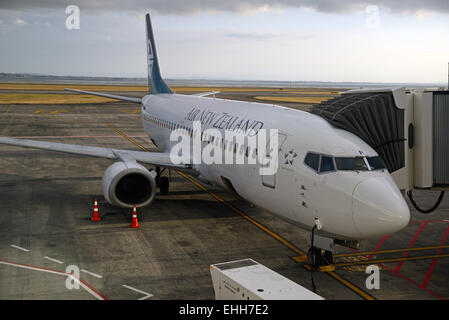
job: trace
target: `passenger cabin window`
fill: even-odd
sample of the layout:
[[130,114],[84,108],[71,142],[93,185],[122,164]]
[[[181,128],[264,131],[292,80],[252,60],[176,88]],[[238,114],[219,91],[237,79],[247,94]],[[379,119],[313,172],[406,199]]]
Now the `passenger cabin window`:
[[313,169],[313,170],[318,171],[320,156],[319,154],[312,153],[308,153],[306,156],[304,161],[306,165]]

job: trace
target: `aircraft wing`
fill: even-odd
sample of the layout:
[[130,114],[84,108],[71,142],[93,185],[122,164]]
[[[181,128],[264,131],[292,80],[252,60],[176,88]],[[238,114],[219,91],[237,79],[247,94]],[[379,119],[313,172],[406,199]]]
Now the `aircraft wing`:
[[207,96],[214,95],[220,93],[220,91],[210,91],[212,92],[207,92],[192,94],[192,96],[206,97]]
[[131,102],[136,103],[141,103],[142,99],[138,98],[128,97],[124,96],[114,95],[97,92],[87,91],[75,89],[64,88],[64,90],[78,93],[82,93],[87,94],[99,96],[113,99]]
[[115,160],[128,161],[134,160],[138,162],[150,164],[162,167],[182,170],[185,169],[191,169],[191,164],[182,164],[176,165],[171,162],[169,152],[153,152],[137,151],[88,146],[69,144],[51,142],[31,140],[4,137],[0,137],[0,144],[14,145],[29,148],[41,149],[59,152],[81,155],[104,158]]

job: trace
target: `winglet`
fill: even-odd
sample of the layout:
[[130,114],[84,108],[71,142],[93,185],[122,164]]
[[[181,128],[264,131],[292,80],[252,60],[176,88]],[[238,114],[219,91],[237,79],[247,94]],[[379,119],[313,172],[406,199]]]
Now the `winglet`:
[[172,92],[162,78],[160,72],[158,60],[154,38],[150,16],[149,14],[146,14],[147,46],[148,75],[148,83],[151,89],[151,94],[172,93]]

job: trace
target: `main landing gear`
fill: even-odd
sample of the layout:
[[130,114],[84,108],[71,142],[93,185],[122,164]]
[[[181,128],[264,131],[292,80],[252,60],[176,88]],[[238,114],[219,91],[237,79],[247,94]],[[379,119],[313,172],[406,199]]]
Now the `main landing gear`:
[[156,187],[158,187],[161,195],[167,195],[169,192],[169,178],[165,176],[161,176],[161,174],[167,169],[164,169],[161,171],[160,167],[157,167],[156,170],[157,175],[156,176]]

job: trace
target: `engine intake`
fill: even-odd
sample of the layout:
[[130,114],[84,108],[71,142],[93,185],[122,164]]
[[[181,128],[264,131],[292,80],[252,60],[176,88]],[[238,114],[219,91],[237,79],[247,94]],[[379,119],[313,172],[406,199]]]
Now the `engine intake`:
[[119,161],[114,163],[106,169],[102,182],[103,193],[106,199],[110,204],[121,207],[131,207],[135,205],[139,207],[145,206],[151,203],[154,199],[156,192],[156,184],[155,182],[156,172],[147,170],[146,168],[134,161],[127,162]]

